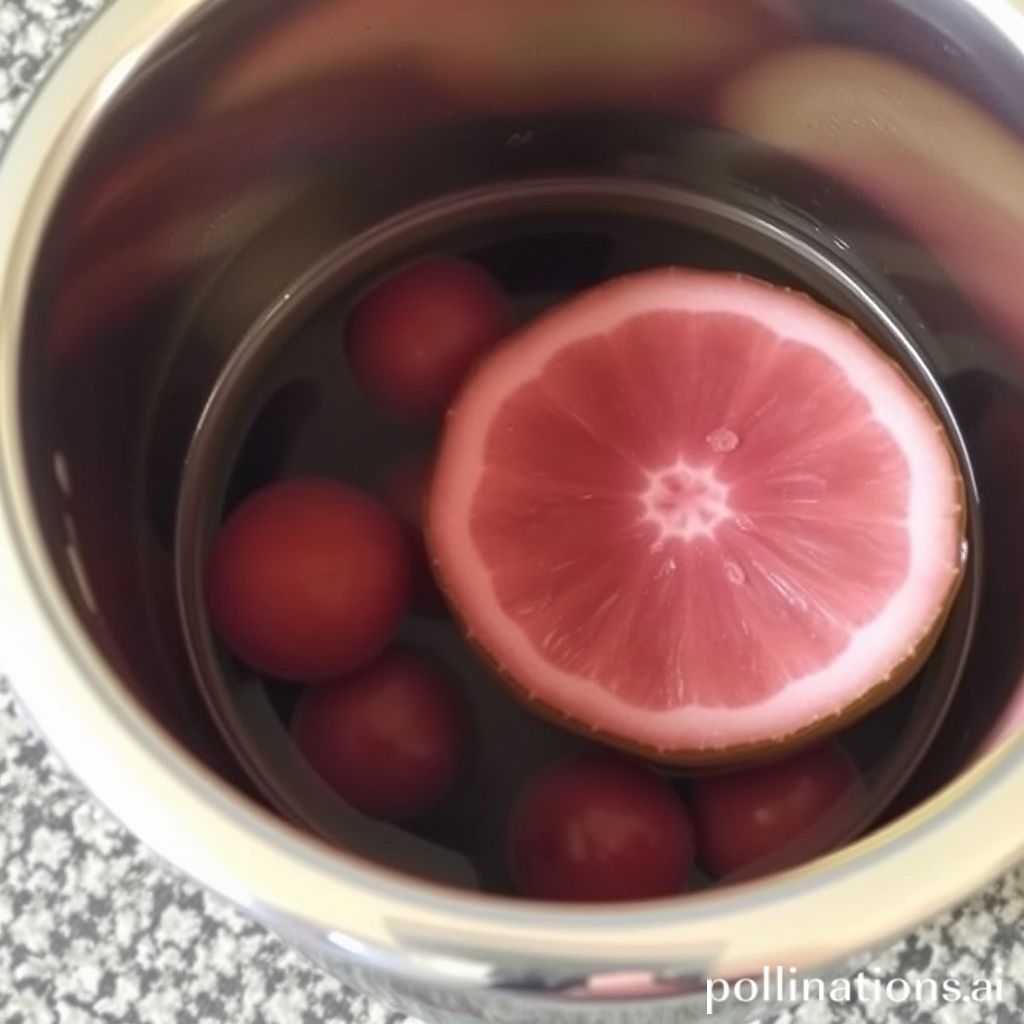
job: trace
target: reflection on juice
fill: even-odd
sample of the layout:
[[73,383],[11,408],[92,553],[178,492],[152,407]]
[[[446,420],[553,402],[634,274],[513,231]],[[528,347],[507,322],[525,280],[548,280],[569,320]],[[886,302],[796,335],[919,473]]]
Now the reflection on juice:
[[788,35],[792,39],[795,17],[778,14],[786,6],[774,4],[771,12],[756,0],[565,0],[554,5],[546,0],[480,0],[472,4],[418,0],[356,0],[350,3],[308,5],[274,24],[248,47],[213,89],[208,109],[219,110],[250,104],[280,91],[295,91],[318,80],[340,78],[378,65],[412,70],[435,83],[464,110],[488,113],[556,109],[579,103],[629,103],[642,98],[647,105],[660,88],[689,92]]
[[1024,147],[1012,133],[977,106],[935,80],[890,59],[839,47],[807,46],[769,57],[728,86],[718,98],[718,118],[728,127],[810,163],[872,199],[884,213],[929,248],[970,300],[1004,333],[1010,345],[1024,345],[1024,290],[1020,286],[1019,266],[1024,243]]

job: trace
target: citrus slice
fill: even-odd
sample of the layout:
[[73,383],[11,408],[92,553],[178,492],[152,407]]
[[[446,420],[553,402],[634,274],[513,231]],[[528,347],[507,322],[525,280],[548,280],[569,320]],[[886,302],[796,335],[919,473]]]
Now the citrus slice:
[[523,698],[566,724],[666,763],[689,764],[737,759],[824,735],[873,708],[911,678],[936,641],[962,575],[964,528],[963,482],[949,440],[932,406],[899,367],[853,325],[802,295],[739,276],[667,268],[618,279],[575,298],[527,327],[482,362],[448,414],[430,499],[428,537],[440,580],[467,631]]

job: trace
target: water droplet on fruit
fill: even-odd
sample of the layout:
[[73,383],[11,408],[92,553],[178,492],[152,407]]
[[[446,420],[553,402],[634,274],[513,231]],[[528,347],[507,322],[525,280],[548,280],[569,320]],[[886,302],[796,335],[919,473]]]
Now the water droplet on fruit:
[[733,561],[727,560],[724,566],[726,575],[730,582],[737,585],[741,585],[745,583],[747,579],[746,573],[740,565]]
[[739,445],[740,439],[737,433],[730,429],[724,428],[720,428],[707,435],[706,442],[713,452],[725,453],[734,451]]
[[672,576],[674,572],[678,569],[678,564],[675,558],[670,558],[661,562],[655,575],[655,579],[660,580],[665,580]]
[[753,531],[754,523],[750,517],[741,514],[735,517],[735,524],[737,528],[745,532]]

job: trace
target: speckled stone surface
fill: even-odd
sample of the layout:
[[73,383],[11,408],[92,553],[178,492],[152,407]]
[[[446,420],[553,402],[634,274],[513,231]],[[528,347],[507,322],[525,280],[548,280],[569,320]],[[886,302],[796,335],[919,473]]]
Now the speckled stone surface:
[[[15,710],[7,684],[0,680],[0,1024],[382,1024],[403,1019],[326,976],[261,928],[159,863],[70,780]],[[875,962],[874,969],[881,978],[958,980],[966,985],[979,978],[1002,978],[1002,1003],[934,1003],[855,1001],[843,1006],[813,1002],[764,1024],[983,1024],[1010,1024],[1024,1017],[1024,945],[1024,870],[1009,875],[959,910],[922,929]],[[0,149],[17,114],[45,69],[103,0],[0,0]]]

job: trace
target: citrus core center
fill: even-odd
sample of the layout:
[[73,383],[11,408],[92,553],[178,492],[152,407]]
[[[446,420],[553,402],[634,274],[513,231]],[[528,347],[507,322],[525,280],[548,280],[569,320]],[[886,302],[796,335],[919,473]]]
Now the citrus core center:
[[728,502],[728,488],[718,480],[712,468],[708,466],[691,466],[680,458],[669,468],[650,474],[648,486],[642,497],[647,520],[657,523],[660,529],[660,541],[675,538],[687,541],[700,536],[710,536],[721,522],[732,515]]

